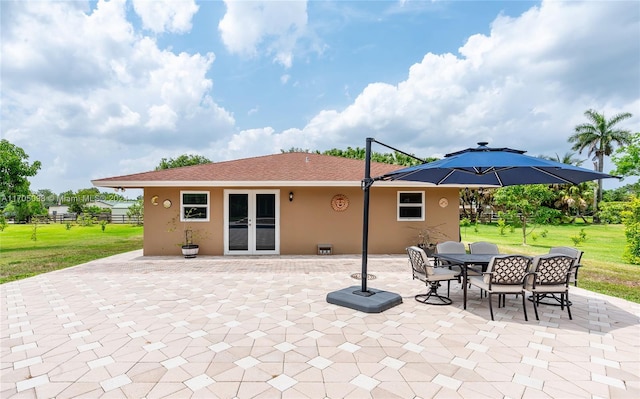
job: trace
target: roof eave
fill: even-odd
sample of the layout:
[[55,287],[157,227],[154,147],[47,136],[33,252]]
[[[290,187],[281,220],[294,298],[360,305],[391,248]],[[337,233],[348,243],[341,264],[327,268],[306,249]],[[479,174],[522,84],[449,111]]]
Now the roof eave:
[[306,186],[310,187],[321,186],[342,186],[340,187],[360,186],[360,181],[205,181],[201,180],[195,181],[142,181],[114,180],[104,181],[96,180],[91,183],[97,187],[122,188],[137,188],[139,189],[147,187],[258,187],[297,186],[301,187]]
[[[93,180],[92,184],[97,187],[137,189],[143,189],[147,187],[361,187],[361,181],[206,181],[202,180],[194,181],[145,181],[111,180],[105,181],[97,180]],[[481,187],[473,185],[436,185],[432,183],[424,183],[408,181],[377,181],[374,186],[385,187],[429,187],[434,188],[439,187],[443,188],[450,187],[448,188]]]

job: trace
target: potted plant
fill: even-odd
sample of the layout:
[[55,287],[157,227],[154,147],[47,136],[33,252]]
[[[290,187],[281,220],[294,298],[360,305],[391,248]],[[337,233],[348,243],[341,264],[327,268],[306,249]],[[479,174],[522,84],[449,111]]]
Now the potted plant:
[[417,246],[424,250],[427,256],[432,256],[435,252],[437,243],[442,240],[446,239],[446,235],[445,235],[437,229],[440,226],[422,226],[418,228],[416,247]]
[[183,226],[183,231],[182,240],[175,244],[180,246],[182,253],[185,258],[195,258],[199,251],[199,245],[193,241],[199,236],[198,231],[193,229],[189,221],[192,217],[193,209],[185,211],[185,220],[184,224],[181,223],[179,214],[171,218],[168,223],[169,227],[167,231],[170,233],[176,231],[179,223]]
[[199,249],[199,245],[194,243],[194,231],[189,222],[195,209],[191,208],[186,211],[184,216],[186,221],[184,225],[184,240],[181,246],[183,256],[186,258],[195,258],[198,253]]
[[184,242],[181,247],[183,256],[186,258],[195,258],[198,253],[199,249],[199,245],[193,243],[193,230],[189,227],[185,227],[184,234]]

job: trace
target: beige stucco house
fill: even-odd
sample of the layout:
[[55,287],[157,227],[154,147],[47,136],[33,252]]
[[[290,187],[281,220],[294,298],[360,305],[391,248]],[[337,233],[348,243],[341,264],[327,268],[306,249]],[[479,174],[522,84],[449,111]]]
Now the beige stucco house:
[[[321,253],[342,254],[360,254],[362,249],[363,211],[363,192],[361,182],[364,176],[365,161],[310,153],[293,152],[187,167],[155,171],[93,180],[95,187],[140,188],[144,190],[144,255],[180,255],[185,226],[194,230],[194,242],[200,246],[200,255],[318,254],[320,247]],[[374,254],[402,254],[406,247],[417,243],[419,230],[427,226],[436,226],[441,239],[459,240],[459,189],[411,182],[381,182],[371,186],[368,252]],[[371,163],[371,176],[376,177],[402,167],[383,163]]]

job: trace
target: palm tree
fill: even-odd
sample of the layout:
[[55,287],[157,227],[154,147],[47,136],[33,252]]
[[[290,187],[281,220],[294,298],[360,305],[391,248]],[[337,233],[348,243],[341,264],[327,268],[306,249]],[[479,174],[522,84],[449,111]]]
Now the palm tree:
[[555,156],[540,156],[545,159],[550,160],[561,163],[577,166],[580,166],[586,161],[575,157],[575,153],[571,152],[566,152],[562,157],[556,153]]
[[[631,144],[631,131],[615,128],[615,125],[624,120],[632,117],[632,114],[627,112],[618,114],[607,120],[605,116],[591,109],[584,112],[584,114],[590,122],[575,126],[574,133],[568,140],[570,143],[574,143],[572,150],[577,150],[580,154],[584,149],[588,149],[588,155],[594,154],[594,162],[597,171],[603,172],[604,156],[609,156],[613,153],[615,144],[623,146]],[[602,179],[598,180],[598,189],[596,199],[596,210],[599,203],[602,199]]]
[[[587,221],[582,213],[587,208],[589,199],[593,198],[593,185],[589,182],[584,182],[577,185],[569,184],[555,184],[551,186],[555,192],[557,197],[553,201],[553,208],[560,210],[565,214],[572,218],[570,223],[573,223],[577,217],[581,217],[586,225]],[[577,158],[573,152],[566,152],[561,156],[557,153],[553,156],[541,156],[541,158],[550,160],[561,163],[577,166],[581,166],[586,160]]]

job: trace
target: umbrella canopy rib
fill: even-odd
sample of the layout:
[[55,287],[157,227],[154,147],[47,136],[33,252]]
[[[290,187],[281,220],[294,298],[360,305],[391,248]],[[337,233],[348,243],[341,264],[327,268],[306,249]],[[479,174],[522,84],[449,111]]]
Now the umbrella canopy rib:
[[498,186],[498,187],[527,184],[578,184],[585,181],[616,177],[607,174],[549,160],[525,155],[524,151],[505,148],[492,148],[486,147],[486,143],[481,143],[481,147],[464,150],[449,154],[440,160],[398,170],[376,178],[373,180],[388,180],[417,181],[439,185],[444,184]]
[[540,172],[548,175],[561,180],[568,184],[578,184],[579,182],[578,183],[574,183],[573,181],[566,179],[556,174],[554,174],[544,169],[543,169],[535,167],[533,168],[536,169],[540,171]]

